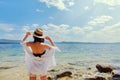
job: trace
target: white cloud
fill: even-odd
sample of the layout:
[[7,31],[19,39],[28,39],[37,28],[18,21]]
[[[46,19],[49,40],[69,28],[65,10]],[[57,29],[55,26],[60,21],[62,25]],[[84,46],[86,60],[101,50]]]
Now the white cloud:
[[[50,36],[56,41],[79,41],[80,40],[80,36],[83,36],[85,32],[84,33],[84,29],[79,27],[79,26],[70,27],[69,25],[63,24],[59,25],[51,24],[46,24],[48,25],[43,25],[41,28],[44,30],[45,34],[45,35],[49,35]],[[78,40],[76,40],[77,37]]]
[[85,32],[84,28],[78,27],[80,26],[76,26],[71,29],[71,30],[74,34],[81,35],[85,34]]
[[84,28],[83,26],[84,31],[89,31],[93,30],[93,27],[91,26],[85,26]]
[[25,36],[25,33],[22,33],[24,34],[17,32],[19,33],[4,33],[0,38],[1,39],[5,39],[18,40],[22,40],[23,36]]
[[0,38],[5,39],[13,39],[11,40],[18,39],[12,34],[6,34],[8,33],[5,34]]
[[101,15],[103,16],[99,16],[97,17],[93,20],[89,22],[88,21],[88,25],[94,26],[102,24],[104,24],[114,18],[110,17],[112,16]]
[[55,18],[51,16],[48,18],[52,20]]
[[30,31],[30,26],[23,26],[22,30],[26,32]]
[[[103,27],[99,29],[94,29],[97,27],[93,27],[88,25],[83,27],[77,26],[70,26],[66,24],[64,24],[56,25],[51,23],[49,24],[48,24],[41,26],[37,25],[39,24],[34,24],[36,26],[38,26],[44,30],[44,35],[47,35],[53,38],[53,40],[58,41],[81,41],[96,42],[120,42],[120,32],[119,34],[120,30],[120,23],[114,24],[110,26],[103,26]],[[24,30],[31,30],[35,30],[35,28],[33,29],[33,27],[30,27],[34,25],[33,24],[31,25],[24,26]],[[107,21],[106,19],[105,21]]]
[[49,7],[53,6],[58,8],[60,10],[68,10],[68,8],[74,5],[74,0],[39,0],[39,2],[47,3],[45,4]]
[[37,12],[44,12],[44,11],[37,8],[36,11]]
[[71,0],[69,3],[69,6],[73,6],[75,4],[74,1]]
[[103,28],[97,31],[92,31],[91,33],[87,34],[86,39],[89,41],[95,42],[93,41],[98,42],[120,42],[120,36],[119,38],[120,34],[120,23],[116,23],[118,24],[115,24],[111,26],[106,26]]
[[24,26],[22,26],[22,31],[26,32],[31,31],[32,31],[37,28],[41,26],[40,25],[35,23],[33,24],[28,24]]
[[[73,36],[71,35],[74,35],[74,37],[77,36],[77,37],[83,35],[84,34],[84,30],[83,32],[82,28],[78,27],[79,26],[73,27],[72,28],[68,25],[64,24],[59,25],[51,24],[51,23],[46,25],[40,26],[38,24],[34,24],[35,25],[34,26],[38,26],[38,27],[43,29],[44,31],[44,35],[47,35],[51,37],[56,41],[70,41],[74,40],[76,38],[73,39]],[[32,25],[28,25],[22,27],[24,28],[22,30],[26,32],[29,31],[35,30],[35,27],[34,30],[32,26],[33,26],[33,23]]]
[[12,28],[13,25],[9,24],[0,23],[0,30],[2,30],[6,32],[10,32],[14,30],[13,26]]
[[68,27],[69,29],[69,26],[64,24],[58,25],[50,24],[46,24],[48,25],[43,25],[42,27],[43,31],[44,29],[45,35],[48,35],[59,41],[65,38],[66,36],[69,32]]
[[89,10],[89,7],[87,6],[84,7],[85,10]]
[[39,26],[39,24],[32,24],[33,29],[34,28],[38,28]]
[[107,8],[110,10],[114,10],[116,8],[111,7]]
[[101,3],[106,4],[112,6],[120,5],[120,0],[94,0],[95,3]]

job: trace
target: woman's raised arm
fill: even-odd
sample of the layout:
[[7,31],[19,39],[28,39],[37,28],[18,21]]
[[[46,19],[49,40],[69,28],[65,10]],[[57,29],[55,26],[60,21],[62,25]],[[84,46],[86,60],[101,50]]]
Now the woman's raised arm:
[[29,37],[27,36],[31,35],[31,32],[26,32],[26,34],[23,39],[22,41],[24,41]]
[[52,46],[56,46],[52,39],[48,36],[45,36],[45,39],[49,41]]

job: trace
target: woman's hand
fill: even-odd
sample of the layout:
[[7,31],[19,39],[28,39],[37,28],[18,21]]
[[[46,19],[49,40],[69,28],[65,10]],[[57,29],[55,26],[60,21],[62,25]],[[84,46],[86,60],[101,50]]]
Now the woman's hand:
[[47,40],[51,40],[51,39],[49,36],[45,36],[46,41]]
[[31,32],[26,32],[26,36],[27,34],[28,36],[32,34]]

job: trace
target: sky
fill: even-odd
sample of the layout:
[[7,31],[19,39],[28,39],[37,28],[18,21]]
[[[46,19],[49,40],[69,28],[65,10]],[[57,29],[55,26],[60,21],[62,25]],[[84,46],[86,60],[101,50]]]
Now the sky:
[[[37,28],[42,28],[44,32],[44,35],[48,35],[49,36],[55,41],[67,41],[76,42],[74,41],[81,42],[120,42],[120,0],[0,0],[0,39],[5,39],[22,40],[26,32],[31,31],[31,32],[35,30]],[[32,37],[28,38],[32,40]]]

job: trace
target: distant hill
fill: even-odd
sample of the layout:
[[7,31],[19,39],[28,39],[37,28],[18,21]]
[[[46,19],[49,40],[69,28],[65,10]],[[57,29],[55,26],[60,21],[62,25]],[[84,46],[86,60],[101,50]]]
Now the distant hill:
[[4,39],[0,39],[0,44],[19,44],[20,42],[20,40],[14,40]]
[[71,42],[64,41],[60,42],[55,42],[57,43],[70,44],[113,44],[111,43],[116,44],[120,44],[120,42]]

